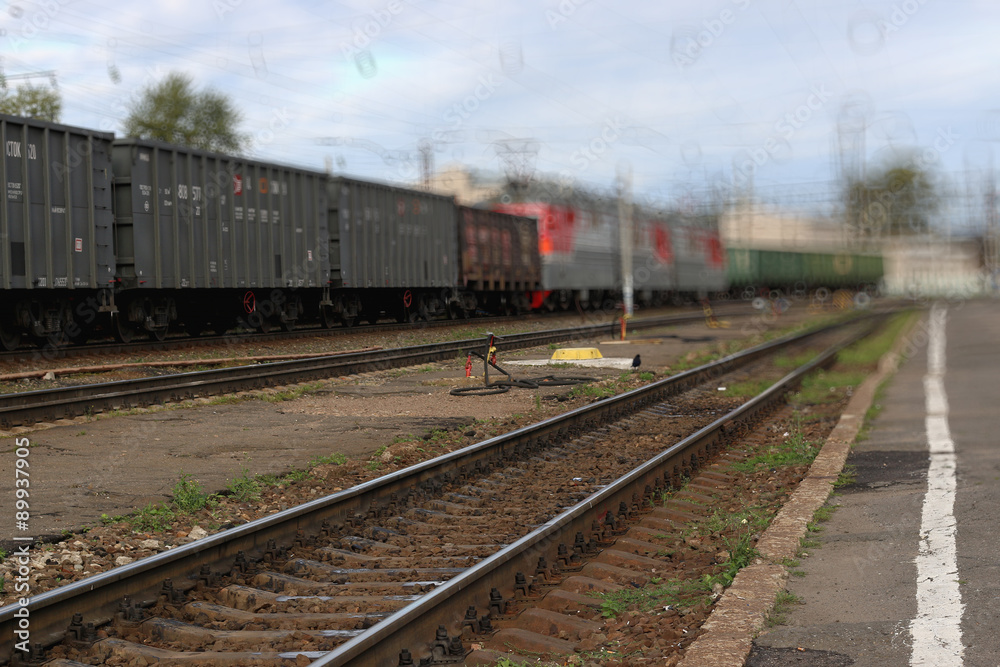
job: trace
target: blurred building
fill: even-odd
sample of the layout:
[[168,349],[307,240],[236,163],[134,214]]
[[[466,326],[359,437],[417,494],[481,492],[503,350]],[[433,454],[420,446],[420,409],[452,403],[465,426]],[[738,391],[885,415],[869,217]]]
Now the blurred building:
[[[865,253],[880,253],[883,257],[884,276],[882,289],[885,295],[907,297],[968,296],[979,294],[992,287],[986,279],[982,242],[976,239],[948,238],[934,234],[886,237],[864,249]],[[859,248],[853,243],[847,227],[838,220],[810,217],[746,201],[730,208],[721,218],[720,227],[723,243],[730,248],[816,252],[858,252]]]
[[888,295],[910,297],[967,297],[983,293],[989,289],[984,268],[981,242],[973,239],[947,239],[932,234],[908,237],[896,237],[883,242],[883,257],[885,274],[883,292]]
[[720,234],[726,247],[766,250],[810,251],[834,252],[847,249],[849,245],[844,224],[824,218],[816,218],[745,200],[739,204],[729,207],[720,219]]
[[471,169],[465,166],[456,164],[447,166],[430,176],[429,181],[430,190],[435,193],[455,197],[458,203],[467,206],[472,206],[480,202],[492,199],[499,195],[504,184],[503,178],[495,174],[490,174]]

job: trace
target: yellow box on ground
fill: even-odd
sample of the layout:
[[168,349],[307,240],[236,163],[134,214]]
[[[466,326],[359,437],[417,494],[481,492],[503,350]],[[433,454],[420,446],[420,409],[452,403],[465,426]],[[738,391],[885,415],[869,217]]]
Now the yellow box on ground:
[[594,359],[604,358],[598,348],[589,347],[591,348],[569,348],[559,349],[555,351],[551,358],[553,360],[571,360]]

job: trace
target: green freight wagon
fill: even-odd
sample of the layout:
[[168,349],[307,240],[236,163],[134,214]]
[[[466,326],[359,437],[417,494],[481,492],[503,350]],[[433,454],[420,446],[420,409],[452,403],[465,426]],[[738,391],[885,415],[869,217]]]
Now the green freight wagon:
[[822,287],[830,289],[857,289],[879,284],[883,276],[883,261],[881,255],[845,253],[802,252],[731,247],[727,249],[728,265],[727,273],[731,290],[738,292],[751,288],[755,290],[779,290],[786,292],[814,289]]

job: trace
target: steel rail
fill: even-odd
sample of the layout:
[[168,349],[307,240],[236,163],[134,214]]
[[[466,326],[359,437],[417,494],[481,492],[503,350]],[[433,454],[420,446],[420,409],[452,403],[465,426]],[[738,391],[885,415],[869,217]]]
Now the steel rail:
[[100,625],[112,620],[124,595],[139,600],[156,598],[165,580],[179,581],[194,577],[203,564],[227,572],[240,551],[252,556],[263,552],[268,540],[291,544],[299,530],[315,535],[324,522],[344,523],[347,518],[388,502],[393,492],[402,495],[414,488],[429,489],[438,484],[480,473],[483,468],[537,450],[549,442],[626,415],[723,374],[792,343],[799,342],[848,324],[844,322],[801,333],[791,334],[618,396],[614,396],[389,474],[333,494],[68,585],[29,598],[25,608],[16,603],[0,609],[0,662],[11,659],[22,608],[28,610],[31,641],[47,647],[63,639],[69,616],[79,611],[85,621]]
[[[451,359],[469,350],[482,348],[482,339],[470,339],[383,350],[349,353],[333,356],[310,358],[164,375],[155,377],[98,383],[0,395],[0,429],[105,411],[127,409],[218,394],[250,390]],[[602,323],[580,327],[499,336],[505,349],[521,349],[615,332],[617,324]],[[703,319],[701,313],[676,316],[664,316],[631,322],[632,329],[646,329]]]
[[171,335],[163,340],[149,339],[132,341],[127,343],[110,342],[100,339],[81,345],[59,345],[48,343],[32,348],[26,345],[17,350],[0,352],[0,361],[30,361],[39,357],[54,358],[78,358],[113,353],[130,353],[167,350],[246,342],[260,343],[312,337],[395,332],[439,328],[464,324],[475,325],[479,324],[494,325],[523,321],[523,318],[511,316],[472,318],[465,320],[435,320],[413,323],[386,322],[381,324],[355,326],[348,328],[338,327],[326,329],[320,326],[308,326],[287,331],[272,331],[267,333],[236,329],[233,333],[192,336]]

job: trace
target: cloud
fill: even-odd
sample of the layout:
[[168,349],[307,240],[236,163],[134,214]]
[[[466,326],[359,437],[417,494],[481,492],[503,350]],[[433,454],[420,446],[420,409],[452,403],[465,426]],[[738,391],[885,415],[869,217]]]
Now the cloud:
[[[372,149],[319,141],[331,137],[361,138],[397,155],[415,151],[419,140],[438,135],[436,154],[442,161],[457,153],[473,166],[497,170],[501,166],[491,143],[498,135],[538,139],[537,167],[555,172],[573,168],[573,154],[594,140],[609,119],[621,118],[623,136],[589,164],[581,178],[610,185],[620,161],[632,163],[637,183],[664,192],[670,180],[707,180],[732,170],[733,157],[765,147],[782,118],[802,106],[815,85],[825,85],[834,96],[788,136],[787,156],[769,158],[757,177],[775,182],[832,177],[830,151],[843,98],[860,88],[870,96],[873,116],[897,113],[909,119],[916,142],[932,141],[936,127],[952,122],[964,138],[974,136],[978,112],[999,107],[991,70],[1000,55],[1000,44],[991,34],[1000,10],[986,1],[950,5],[909,0],[871,6],[862,17],[856,5],[765,0],[720,0],[699,4],[645,0],[616,6],[598,0],[518,1],[485,8],[432,0],[349,1],[330,4],[295,0],[278,4],[251,0],[182,0],[151,5],[104,5],[92,0],[56,0],[52,3],[17,2],[21,15],[5,17],[3,42],[6,74],[56,69],[68,123],[115,130],[130,98],[156,77],[176,69],[231,96],[244,112],[248,131],[262,132],[284,108],[291,118],[259,152],[261,157],[322,170],[327,156],[340,156],[357,175],[393,179],[402,172]],[[679,67],[673,49],[694,38],[693,62]],[[865,28],[871,49],[852,43],[850,26]],[[872,129],[870,152],[878,150],[885,134]],[[951,151],[942,162],[953,167],[963,151]]]

